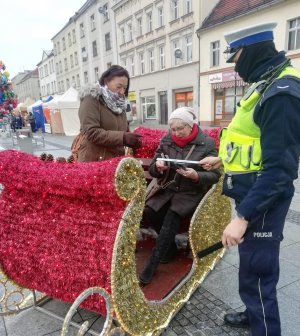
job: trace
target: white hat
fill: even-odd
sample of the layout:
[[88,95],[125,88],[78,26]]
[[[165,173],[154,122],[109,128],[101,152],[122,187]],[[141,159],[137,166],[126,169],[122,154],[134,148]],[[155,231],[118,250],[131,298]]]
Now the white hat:
[[240,48],[260,42],[267,41],[272,41],[274,38],[273,34],[273,30],[278,24],[274,22],[268,22],[270,23],[265,23],[257,25],[246,27],[242,29],[229,32],[224,34],[225,39],[229,45],[225,51],[228,55],[227,59],[227,63],[231,63],[234,56]]
[[196,118],[195,114],[194,113],[194,109],[190,107],[185,106],[176,109],[171,113],[169,118],[169,122],[173,119],[180,119],[184,122],[192,127],[193,127],[194,121]]

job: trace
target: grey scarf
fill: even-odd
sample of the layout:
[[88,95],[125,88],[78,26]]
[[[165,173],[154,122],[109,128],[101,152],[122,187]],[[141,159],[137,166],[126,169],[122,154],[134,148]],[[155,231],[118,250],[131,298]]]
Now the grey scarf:
[[117,114],[121,114],[126,111],[127,103],[127,101],[125,97],[121,97],[117,94],[108,89],[107,86],[100,86],[100,94],[103,98],[104,101],[107,106],[113,113]]

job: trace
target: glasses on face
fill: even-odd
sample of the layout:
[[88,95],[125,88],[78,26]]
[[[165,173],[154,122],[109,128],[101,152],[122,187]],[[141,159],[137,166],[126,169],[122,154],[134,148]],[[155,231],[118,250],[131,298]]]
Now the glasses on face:
[[185,125],[177,127],[173,127],[171,128],[170,126],[170,128],[171,132],[175,133],[176,132],[180,132],[184,130],[188,125]]
[[228,60],[228,59],[233,57],[239,50],[243,48],[243,46],[236,47],[232,48],[229,46],[227,46],[225,51],[223,53],[226,60]]

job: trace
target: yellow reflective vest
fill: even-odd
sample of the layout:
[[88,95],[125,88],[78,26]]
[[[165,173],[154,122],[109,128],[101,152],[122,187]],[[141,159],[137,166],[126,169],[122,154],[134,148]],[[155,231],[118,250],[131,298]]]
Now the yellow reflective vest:
[[[222,160],[226,172],[239,173],[257,172],[261,170],[262,166],[262,157],[260,141],[260,130],[253,120],[254,110],[261,97],[261,93],[259,91],[259,87],[264,82],[257,82],[252,85],[239,103],[235,116],[227,128],[222,129],[220,140],[219,156]],[[292,76],[300,78],[299,72],[291,67],[286,67],[279,75],[276,79],[286,76]]]

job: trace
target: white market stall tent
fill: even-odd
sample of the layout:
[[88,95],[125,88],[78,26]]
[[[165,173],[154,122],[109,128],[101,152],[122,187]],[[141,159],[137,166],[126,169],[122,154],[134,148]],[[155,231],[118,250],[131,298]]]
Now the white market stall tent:
[[57,102],[60,110],[62,122],[63,127],[65,135],[70,136],[76,136],[79,132],[80,128],[80,124],[78,115],[78,111],[80,103],[78,95],[78,91],[71,86],[60,98]]

